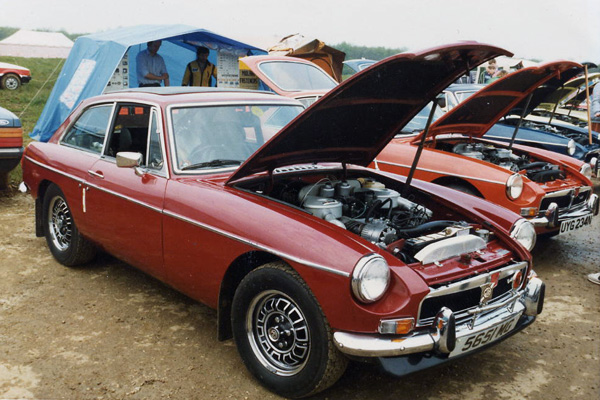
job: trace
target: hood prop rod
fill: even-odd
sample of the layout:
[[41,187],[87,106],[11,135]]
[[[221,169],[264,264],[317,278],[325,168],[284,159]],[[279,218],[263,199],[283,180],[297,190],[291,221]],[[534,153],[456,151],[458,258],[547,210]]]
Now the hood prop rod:
[[415,171],[423,149],[425,141],[429,131],[430,126],[432,122],[435,111],[436,111],[437,103],[436,99],[434,99],[431,111],[430,111],[426,125],[420,141],[419,146],[416,153],[408,175],[406,180],[405,185],[402,191],[402,197],[406,197]]
[[[549,119],[548,124],[552,124],[551,123],[556,113],[557,108],[560,101],[560,98],[559,98],[554,105],[554,106]],[[563,85],[562,84],[561,89],[565,86]]]
[[527,98],[526,104],[522,111],[521,116],[515,128],[510,142],[508,147],[510,151],[511,150],[518,131],[526,114],[529,107],[530,102],[533,95],[532,91]]

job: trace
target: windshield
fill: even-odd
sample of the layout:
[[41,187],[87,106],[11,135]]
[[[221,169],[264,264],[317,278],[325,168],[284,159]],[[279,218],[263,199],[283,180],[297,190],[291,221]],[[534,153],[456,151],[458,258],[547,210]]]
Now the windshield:
[[465,91],[455,92],[455,95],[459,102],[461,102],[478,92],[475,90],[472,91]]
[[[404,126],[400,134],[402,135],[407,134],[411,134],[420,132],[424,130],[426,126],[429,115],[431,111],[432,106],[433,102],[430,102],[412,119]],[[439,118],[444,114],[439,107],[436,107],[432,123]]]
[[325,90],[329,90],[335,87],[337,84],[329,75],[314,65],[304,63],[285,61],[274,61],[272,62],[264,62],[259,65],[259,69],[274,83],[280,88],[287,91]]
[[225,106],[205,106],[179,107],[171,109],[172,135],[175,153],[176,170],[180,171],[235,167],[241,164],[270,138],[294,118],[304,109],[300,106],[286,105],[229,105]]

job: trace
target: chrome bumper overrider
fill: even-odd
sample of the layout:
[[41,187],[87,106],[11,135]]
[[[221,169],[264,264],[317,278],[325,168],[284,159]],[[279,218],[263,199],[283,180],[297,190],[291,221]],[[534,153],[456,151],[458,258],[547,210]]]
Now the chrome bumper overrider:
[[[540,279],[533,277],[529,282],[525,289],[500,304],[494,306],[493,311],[476,319],[474,325],[469,321],[456,326],[454,315],[451,310],[445,307],[438,313],[431,329],[407,335],[390,336],[378,334],[361,334],[336,331],[333,336],[334,342],[341,352],[350,356],[363,357],[389,357],[402,356],[419,353],[434,352],[441,354],[450,354],[454,350],[456,342],[464,337],[473,335],[522,315],[533,316],[539,314],[542,310],[544,294],[544,284]],[[480,312],[489,311],[482,308]]]

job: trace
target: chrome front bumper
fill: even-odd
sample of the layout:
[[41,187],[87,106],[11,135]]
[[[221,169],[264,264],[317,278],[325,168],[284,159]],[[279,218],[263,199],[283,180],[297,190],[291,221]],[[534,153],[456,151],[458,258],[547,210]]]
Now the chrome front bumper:
[[350,356],[365,358],[378,357],[394,357],[433,352],[437,354],[452,356],[456,343],[462,339],[502,324],[515,318],[523,316],[534,317],[542,311],[545,287],[543,282],[539,279],[534,277],[528,283],[525,289],[518,292],[512,297],[496,307],[492,312],[478,317],[473,324],[466,322],[456,326],[453,312],[445,307],[438,313],[430,330],[417,332],[408,335],[398,336],[375,334],[365,334],[342,332],[335,332],[333,336],[334,343],[341,352]]
[[589,215],[598,215],[599,209],[599,196],[593,193],[585,204],[580,205],[578,208],[560,214],[557,207],[550,207],[544,216],[536,217],[528,220],[536,227],[551,228],[559,228],[562,221]]

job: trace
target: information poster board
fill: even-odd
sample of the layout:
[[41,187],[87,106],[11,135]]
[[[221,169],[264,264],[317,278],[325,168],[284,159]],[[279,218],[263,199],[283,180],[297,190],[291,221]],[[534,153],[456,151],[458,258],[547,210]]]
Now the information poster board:
[[239,64],[238,57],[236,54],[223,50],[219,50],[217,57],[217,75],[218,87],[223,88],[240,88],[239,69]]
[[129,67],[128,54],[125,54],[118,65],[108,83],[104,91],[106,93],[129,88]]
[[250,69],[246,64],[240,61],[239,64],[239,87],[243,89],[258,90],[259,86],[259,79]]

